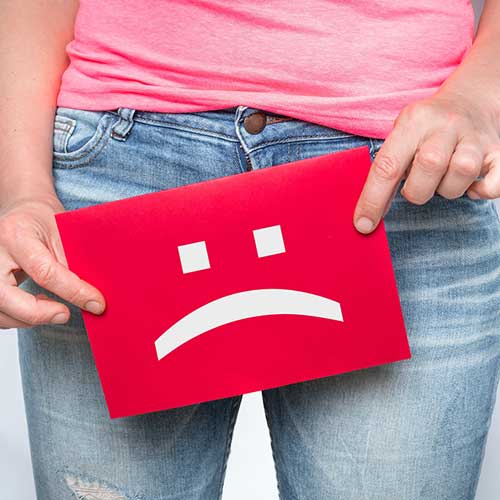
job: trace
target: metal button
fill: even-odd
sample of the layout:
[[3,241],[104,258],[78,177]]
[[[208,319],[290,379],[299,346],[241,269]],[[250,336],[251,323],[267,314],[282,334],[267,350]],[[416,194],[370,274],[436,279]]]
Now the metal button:
[[265,128],[266,124],[266,115],[264,112],[258,111],[246,117],[243,122],[244,127],[247,132],[251,134],[257,134],[261,132]]

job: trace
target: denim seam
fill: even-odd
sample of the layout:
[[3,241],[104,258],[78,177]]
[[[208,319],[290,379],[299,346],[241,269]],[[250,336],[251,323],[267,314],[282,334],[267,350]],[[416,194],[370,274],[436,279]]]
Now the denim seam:
[[65,116],[63,115],[55,115],[54,120],[54,125],[56,128],[59,127],[65,127],[72,128],[76,125],[76,121],[74,118]]
[[[81,155],[75,155],[74,158],[63,159],[55,159],[62,162],[77,160],[85,158],[91,154],[101,143],[103,139],[105,139],[106,135],[105,133],[108,127],[107,125],[102,131],[95,130],[93,137],[88,141],[95,139],[96,143],[92,147],[87,150]],[[99,123],[98,128],[103,127]],[[61,153],[55,152],[59,155]],[[82,148],[86,147],[84,145]],[[70,152],[69,154],[74,154]]]
[[56,158],[53,154],[53,164],[61,164],[61,168],[70,169],[83,167],[93,162],[98,155],[106,148],[110,141],[111,137],[110,131],[116,122],[114,122],[105,126],[101,134],[95,145],[88,150],[83,155],[72,158]]
[[235,147],[235,153],[237,160],[237,164],[239,165],[241,173],[242,173],[246,171],[245,167],[242,162],[241,156],[239,152],[240,148],[241,148],[241,144],[236,144]]
[[57,130],[64,131],[66,132],[72,130],[73,126],[68,124],[55,123],[54,125],[54,129]]
[[318,135],[316,136],[305,136],[289,137],[289,138],[263,142],[257,146],[248,149],[249,152],[254,152],[266,147],[270,145],[281,144],[286,144],[304,142],[310,142],[334,140],[340,140],[348,138],[353,138],[358,137],[353,135]]
[[53,143],[53,150],[60,149],[63,151],[67,151],[67,145],[72,132],[71,129],[62,129],[54,128]]
[[59,115],[56,115],[54,122],[54,137],[53,146],[54,148],[59,147],[65,152],[67,151],[67,147],[69,140],[73,133],[76,126],[76,121],[75,119]]
[[199,127],[192,127],[184,125],[179,125],[172,122],[149,119],[138,118],[134,117],[134,121],[148,125],[157,125],[161,127],[177,129],[200,134],[201,135],[206,135],[227,140],[231,142],[238,142],[236,138],[232,136],[220,133],[215,132],[211,130]]
[[133,118],[135,114],[136,110],[132,108],[119,108],[117,112],[121,119],[115,122],[112,126],[110,134],[112,138],[123,142],[127,140],[132,130],[134,123],[135,123]]
[[236,419],[238,412],[239,405],[240,405],[242,396],[234,396],[233,399],[230,410],[231,412],[228,425],[228,431],[226,437],[226,441],[219,483],[219,487],[218,500],[222,500],[223,489],[225,476],[232,440],[235,424]]

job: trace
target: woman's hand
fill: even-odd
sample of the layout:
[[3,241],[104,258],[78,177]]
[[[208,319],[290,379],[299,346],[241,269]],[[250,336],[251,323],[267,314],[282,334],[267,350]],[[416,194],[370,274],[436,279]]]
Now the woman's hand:
[[[434,96],[412,104],[403,109],[395,121],[393,130],[387,137],[376,155],[354,213],[354,224],[361,233],[369,233],[376,228],[380,220],[387,212],[401,180],[406,179],[400,193],[410,202],[419,205],[424,204],[436,193],[448,199],[460,197],[466,192],[469,197],[475,199],[492,199],[500,197],[500,118],[493,108],[470,101],[462,95],[439,92]],[[477,180],[478,175],[485,177]]]
[[73,304],[96,314],[103,313],[106,304],[102,295],[96,288],[82,280],[67,268],[67,264],[53,215],[64,210],[59,201],[51,197],[43,200],[19,200],[0,208],[0,328],[28,327],[45,323],[65,323],[69,318],[70,312],[67,306],[42,294],[35,296],[16,286],[29,276],[41,286]]

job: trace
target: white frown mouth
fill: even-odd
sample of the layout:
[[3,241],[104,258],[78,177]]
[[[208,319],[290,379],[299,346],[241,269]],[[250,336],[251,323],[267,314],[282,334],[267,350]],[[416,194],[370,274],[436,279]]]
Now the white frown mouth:
[[268,288],[242,291],[219,298],[204,305],[189,313],[174,324],[159,337],[155,342],[157,356],[160,360],[185,343],[192,339],[217,327],[239,320],[262,316],[283,314],[309,316],[339,321],[343,321],[342,311],[339,303],[331,299],[311,293],[288,289],[278,289]]

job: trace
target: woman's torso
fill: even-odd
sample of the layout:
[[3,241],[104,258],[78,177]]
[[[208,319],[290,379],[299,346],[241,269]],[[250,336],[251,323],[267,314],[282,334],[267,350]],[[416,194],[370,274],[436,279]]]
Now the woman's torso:
[[122,106],[161,112],[191,112],[223,108],[243,104],[287,115],[362,135],[383,138],[387,135],[398,112],[409,102],[431,95],[460,62],[472,42],[474,18],[469,0],[400,0],[396,1],[378,0],[303,0],[291,2],[286,0],[207,0],[187,1],[145,0],[138,2],[119,0],[81,0],[73,39],[66,48],[71,61],[63,76],[57,105],[92,110],[112,109]]

